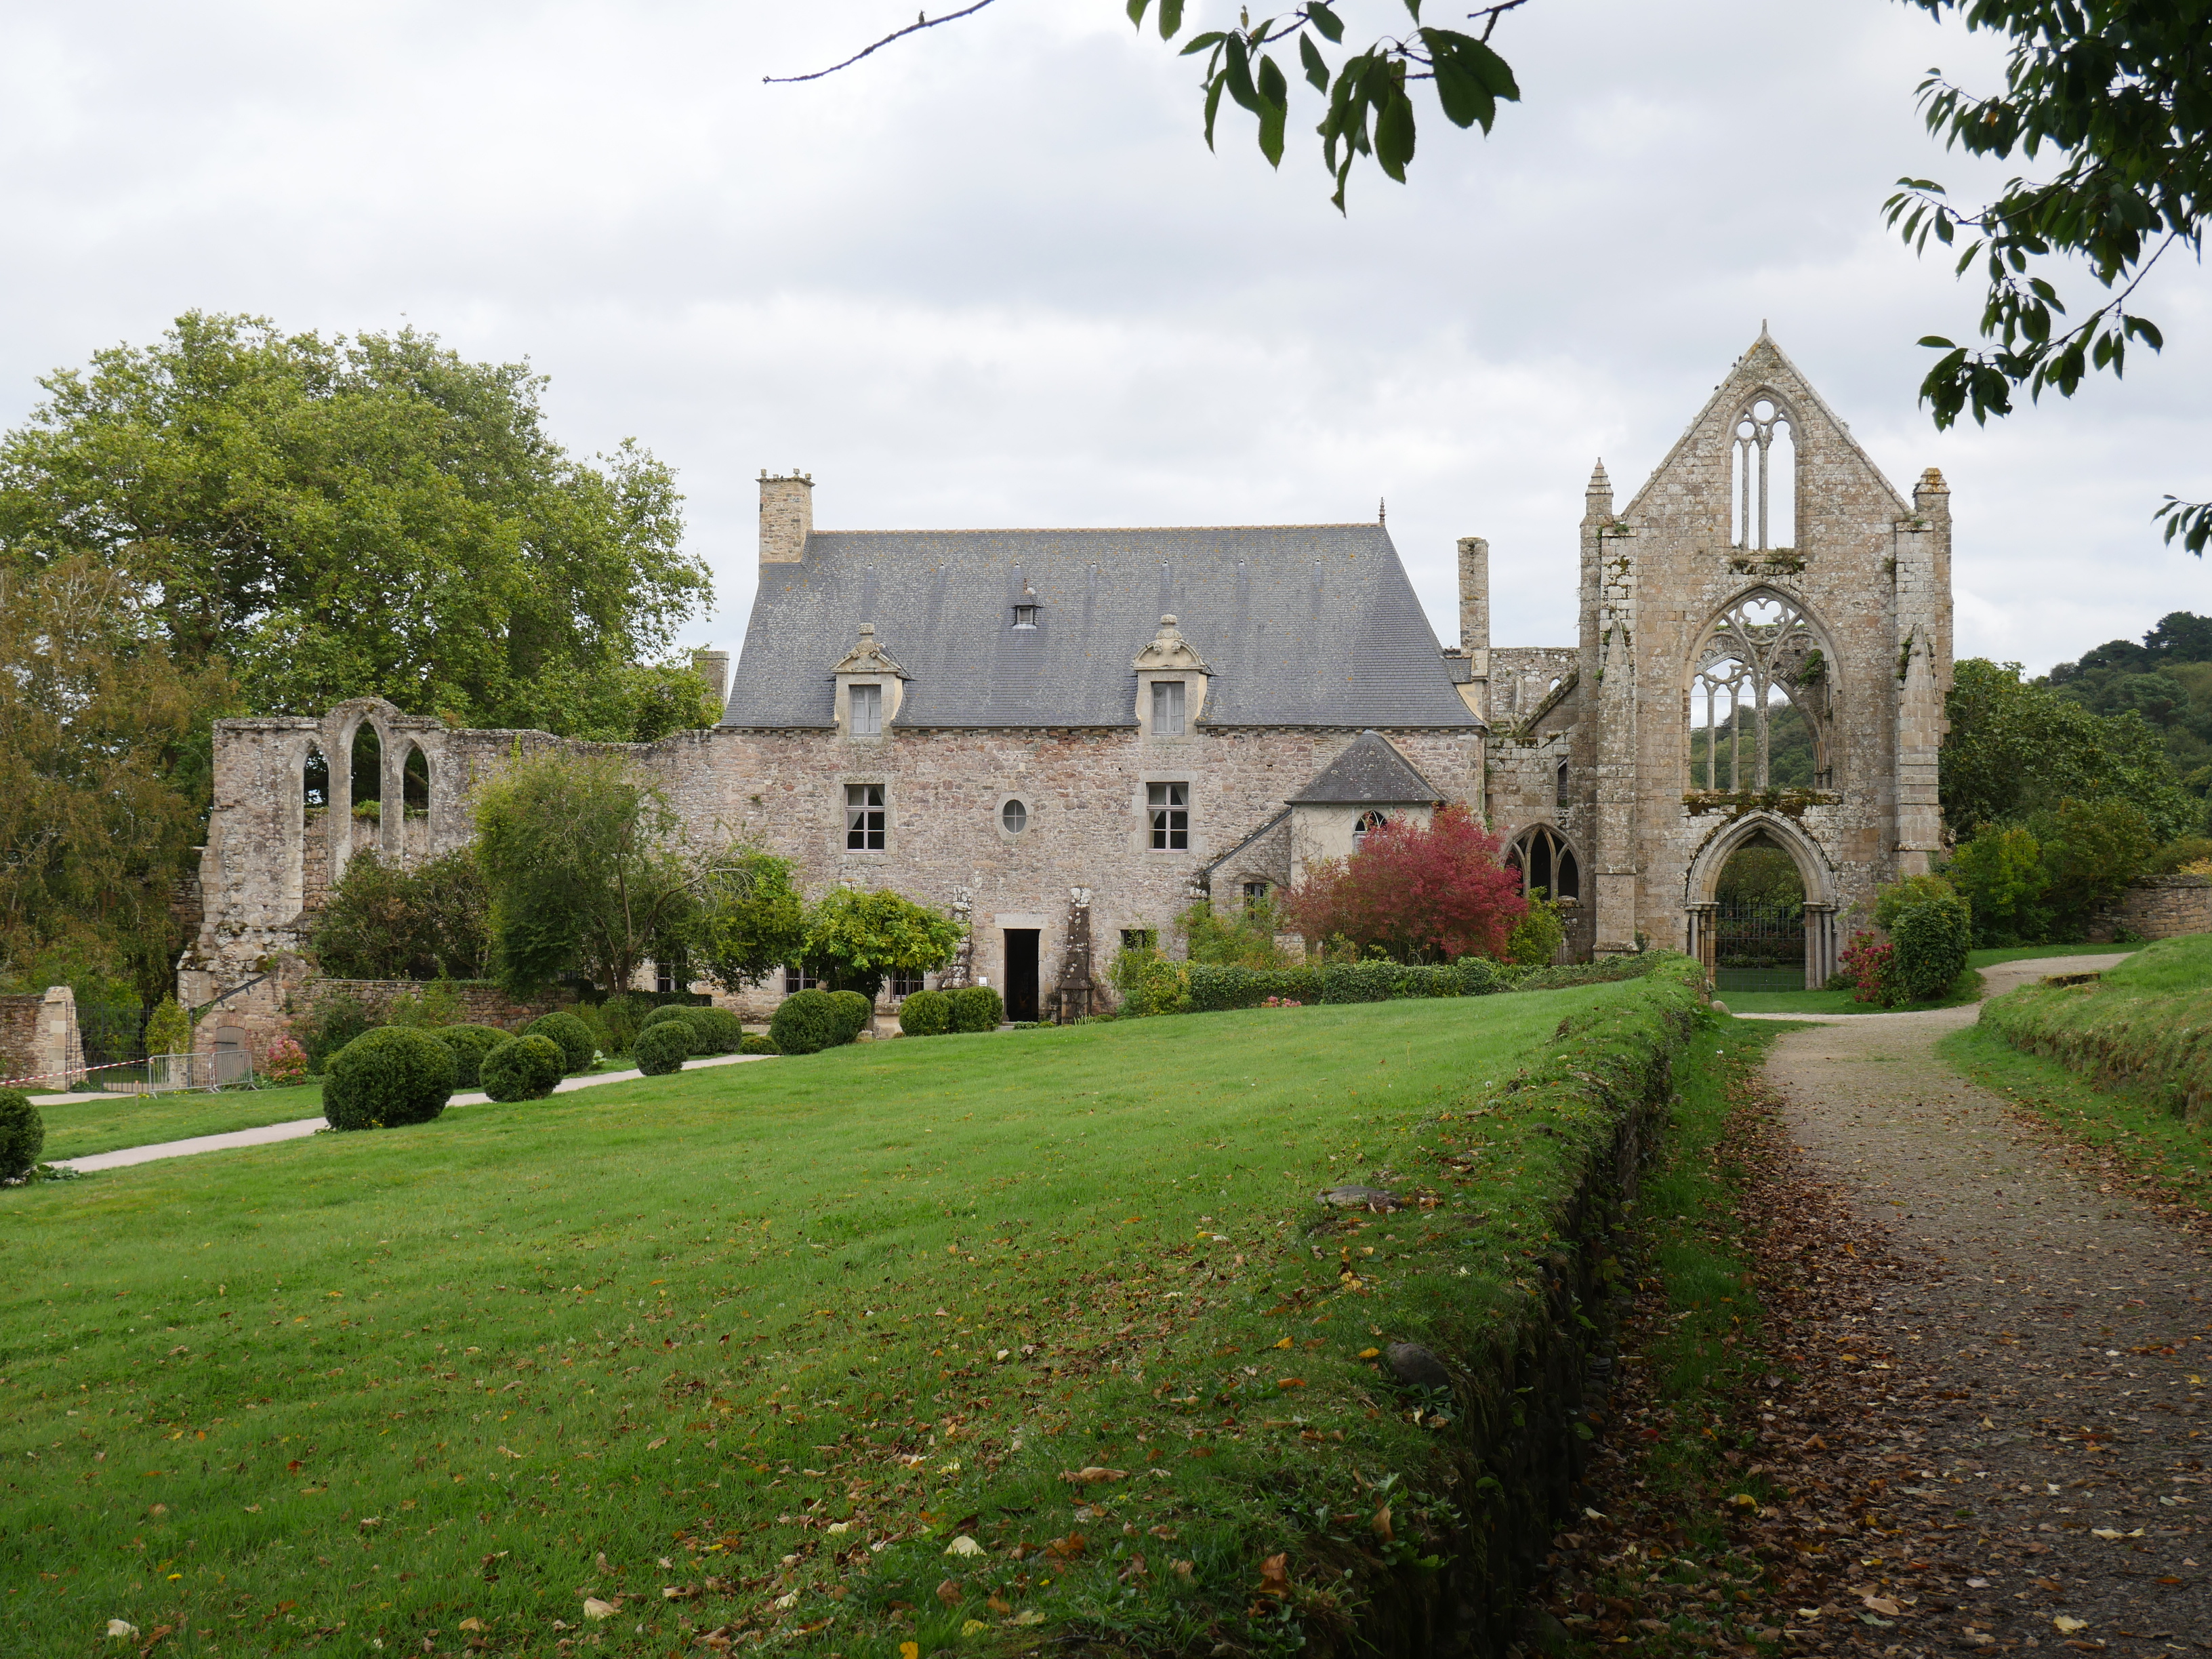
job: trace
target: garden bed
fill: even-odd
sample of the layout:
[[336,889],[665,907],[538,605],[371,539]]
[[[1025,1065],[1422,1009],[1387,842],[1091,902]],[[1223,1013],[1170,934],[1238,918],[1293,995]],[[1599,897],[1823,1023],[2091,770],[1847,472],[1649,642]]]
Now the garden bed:
[[[858,1048],[470,1110],[420,1126],[149,1166],[9,1193],[0,1219],[13,1282],[42,1287],[0,1312],[14,1497],[3,1548],[26,1591],[4,1617],[25,1651],[88,1651],[108,1617],[173,1630],[184,1653],[253,1629],[255,1650],[304,1650],[334,1632],[410,1651],[477,1632],[498,1652],[542,1653],[588,1635],[609,1655],[768,1640],[844,1655],[1029,1650],[1042,1637],[1154,1650],[1430,1650],[1450,1633],[1498,1652],[1588,1439],[1582,1389],[1616,1270],[1604,1240],[1664,1111],[1674,1058],[1702,1019],[1692,965],[1674,958],[1644,981],[1521,996],[1277,1010]],[[1410,1392],[1381,1367],[1393,1340],[1423,1343],[1453,1370],[1449,1395]],[[1384,1185],[1409,1202],[1389,1214],[1324,1209],[1315,1193],[1347,1180]]]

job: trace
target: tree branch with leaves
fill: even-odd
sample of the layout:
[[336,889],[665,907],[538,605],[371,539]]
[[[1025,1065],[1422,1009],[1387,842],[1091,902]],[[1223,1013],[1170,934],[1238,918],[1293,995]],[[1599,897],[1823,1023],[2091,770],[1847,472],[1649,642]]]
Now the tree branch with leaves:
[[[1299,75],[1325,101],[1318,126],[1322,159],[1334,182],[1333,205],[1344,211],[1349,176],[1357,160],[1369,156],[1391,179],[1402,184],[1415,152],[1420,116],[1410,87],[1431,82],[1442,115],[1455,126],[1491,131],[1500,101],[1517,101],[1520,94],[1512,70],[1488,42],[1500,19],[1529,0],[1503,0],[1468,15],[1479,33],[1422,23],[1422,0],[1400,0],[1415,27],[1405,35],[1379,34],[1358,51],[1345,48],[1346,0],[1308,0],[1291,11],[1255,21],[1243,10],[1235,27],[1197,32],[1182,46],[1183,56],[1206,55],[1201,78],[1206,142],[1214,149],[1218,119],[1224,97],[1255,117],[1257,145],[1271,167],[1279,167],[1286,145],[1292,83],[1276,55],[1295,52]],[[813,81],[844,70],[903,38],[973,15],[994,2],[979,2],[933,20],[925,14],[831,67],[804,75],[764,77],[773,84]],[[1164,42],[1181,37],[1187,21],[1185,0],[1126,0],[1126,13],[1140,30],[1149,18]]]
[[[2012,178],[1996,199],[1972,209],[1957,206],[1935,180],[1905,178],[1884,206],[1887,222],[1918,252],[1930,241],[1958,248],[1956,275],[1979,268],[1986,286],[1977,349],[1932,334],[1920,343],[1943,354],[1923,379],[1920,392],[1941,429],[1967,412],[1979,423],[2012,413],[2015,392],[2070,397],[2092,374],[2123,374],[2130,343],[2160,349],[2162,331],[2132,305],[2148,273],[2176,246],[2200,255],[2208,191],[2212,190],[2212,23],[2201,0],[1907,0],[1934,15],[1958,11],[1971,29],[2000,32],[2012,38],[2003,92],[1978,97],[1931,70],[1918,89],[1929,131],[1972,155],[2037,160],[2047,149],[2062,163],[2048,179]],[[2167,497],[2154,518],[2198,556],[2212,541],[2212,503]],[[2078,257],[2110,296],[2070,325],[2049,262]]]

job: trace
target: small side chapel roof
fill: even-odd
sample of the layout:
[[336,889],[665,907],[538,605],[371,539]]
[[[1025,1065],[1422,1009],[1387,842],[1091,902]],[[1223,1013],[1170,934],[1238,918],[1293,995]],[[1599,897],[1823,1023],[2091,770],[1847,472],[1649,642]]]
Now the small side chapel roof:
[[[1480,729],[1454,686],[1434,634],[1384,526],[1354,524],[1199,528],[812,532],[799,562],[764,565],[722,724],[742,728],[834,729],[834,670],[866,622],[908,678],[895,728],[1134,727],[1137,659],[1170,613],[1212,678],[1200,723],[1209,727]],[[1033,605],[1036,611],[1017,627],[1014,607]]]
[[1443,804],[1443,796],[1385,739],[1371,730],[1364,732],[1313,779],[1289,805]]

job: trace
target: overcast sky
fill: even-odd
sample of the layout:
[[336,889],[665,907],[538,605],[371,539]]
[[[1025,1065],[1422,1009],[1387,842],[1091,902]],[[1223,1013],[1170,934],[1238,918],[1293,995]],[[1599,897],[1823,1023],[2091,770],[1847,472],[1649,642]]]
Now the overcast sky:
[[[753,589],[756,473],[808,469],[823,528],[1311,522],[1388,518],[1443,639],[1455,638],[1452,538],[1492,538],[1498,644],[1571,643],[1580,490],[1601,455],[1626,502],[1764,320],[1900,488],[1939,465],[1955,491],[1959,649],[2044,667],[2179,609],[2212,611],[2205,566],[2163,546],[2148,517],[2162,495],[2212,493],[2212,284],[2176,255],[2144,297],[2172,344],[2111,383],[1980,431],[1937,434],[1915,404],[1925,332],[1971,333],[1978,295],[1883,232],[1878,208],[1900,173],[1988,182],[1923,137],[1911,91],[1929,65],[1994,86],[1996,52],[1890,0],[1534,0],[1498,32],[1525,93],[1487,141],[1430,123],[1407,188],[1363,172],[1340,219],[1310,143],[1311,100],[1293,112],[1291,152],[1272,174],[1231,112],[1218,155],[1202,146],[1193,66],[1128,27],[1118,0],[1010,0],[809,86],[763,87],[763,75],[818,68],[914,16],[915,0],[763,3],[15,4],[0,64],[0,214],[15,246],[1,273],[0,420],[13,424],[37,401],[36,375],[118,341],[148,342],[186,308],[243,311],[331,331],[416,325],[471,356],[529,359],[548,375],[555,434],[586,453],[634,434],[680,471],[693,545],[715,569],[719,605],[685,640],[736,647]],[[1399,26],[1397,6],[1350,0],[1355,28]]]

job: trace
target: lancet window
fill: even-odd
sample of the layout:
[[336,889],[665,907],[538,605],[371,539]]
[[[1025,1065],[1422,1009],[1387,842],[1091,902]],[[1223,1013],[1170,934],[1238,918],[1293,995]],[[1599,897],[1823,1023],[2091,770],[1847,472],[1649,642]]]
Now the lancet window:
[[1795,548],[1796,461],[1793,423],[1788,413],[1770,396],[1754,397],[1738,417],[1734,428],[1732,509],[1735,547],[1745,553]]
[[1718,791],[1832,787],[1832,770],[1828,756],[1831,695],[1829,664],[1813,626],[1796,603],[1764,589],[1740,599],[1717,619],[1698,654],[1691,688],[1690,787]]

